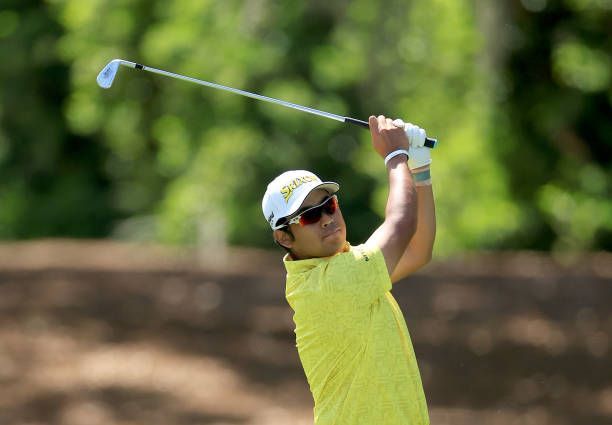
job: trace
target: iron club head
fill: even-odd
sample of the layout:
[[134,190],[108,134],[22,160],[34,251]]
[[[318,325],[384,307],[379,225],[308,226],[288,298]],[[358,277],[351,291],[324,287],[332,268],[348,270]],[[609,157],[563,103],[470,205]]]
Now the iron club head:
[[102,69],[98,75],[96,80],[99,86],[105,89],[110,88],[113,82],[117,72],[119,66],[122,61],[118,59],[115,59],[110,62]]

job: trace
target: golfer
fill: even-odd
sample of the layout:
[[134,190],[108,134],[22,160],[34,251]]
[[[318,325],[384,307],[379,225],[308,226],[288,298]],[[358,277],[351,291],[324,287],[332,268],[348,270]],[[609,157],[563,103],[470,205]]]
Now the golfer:
[[389,191],[384,220],[364,244],[352,247],[346,240],[346,228],[337,197],[339,185],[333,182],[323,182],[311,172],[299,170],[285,172],[272,181],[268,186],[262,202],[263,213],[272,228],[274,240],[288,252],[283,259],[286,269],[286,297],[294,313],[295,330],[298,353],[314,399],[314,417],[316,425],[425,425],[429,423],[426,401],[414,352],[403,314],[390,292],[392,285],[420,268],[430,260],[435,236],[435,211],[429,171],[431,160],[429,148],[424,147],[425,133],[421,128],[382,116],[370,116],[369,121],[373,147],[386,164],[389,183]]

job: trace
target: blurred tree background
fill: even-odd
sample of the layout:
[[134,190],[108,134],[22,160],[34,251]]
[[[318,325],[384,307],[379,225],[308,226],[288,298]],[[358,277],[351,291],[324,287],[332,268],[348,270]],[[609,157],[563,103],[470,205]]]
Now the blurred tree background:
[[352,243],[362,242],[380,220],[386,195],[385,169],[369,145],[369,132],[291,110],[151,74],[121,69],[113,88],[104,91],[95,84],[96,75],[112,58],[121,58],[360,119],[379,113],[414,121],[440,140],[433,163],[439,230],[437,249],[439,255],[470,249],[612,250],[612,58],[612,0],[519,0],[499,2],[457,0],[413,1],[324,1],[96,0],[2,0],[0,16],[0,238],[9,240],[45,237],[103,237],[182,244],[232,244],[271,247],[271,236],[259,205],[267,182],[286,169],[303,167],[342,184],[341,200]]

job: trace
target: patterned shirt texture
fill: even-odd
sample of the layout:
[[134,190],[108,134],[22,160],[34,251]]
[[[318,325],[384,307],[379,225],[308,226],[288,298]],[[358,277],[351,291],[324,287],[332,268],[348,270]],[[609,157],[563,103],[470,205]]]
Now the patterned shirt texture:
[[359,424],[378,425],[429,425],[429,420],[426,401],[412,344],[402,312],[391,293],[391,283],[383,255],[378,247],[363,245],[353,247],[347,244],[345,251],[332,257],[292,261],[285,255],[284,263],[287,271],[286,298],[294,313],[296,343],[300,359],[314,399],[314,419],[316,425],[355,425]]

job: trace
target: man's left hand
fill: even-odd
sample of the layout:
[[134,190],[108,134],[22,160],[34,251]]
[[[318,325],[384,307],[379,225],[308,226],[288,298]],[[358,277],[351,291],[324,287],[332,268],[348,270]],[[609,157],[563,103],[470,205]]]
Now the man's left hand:
[[424,145],[426,138],[426,133],[422,128],[410,123],[404,123],[401,119],[397,119],[392,122],[395,126],[403,128],[407,135],[410,143],[408,164],[411,170],[429,165],[432,162],[430,148],[424,147]]

